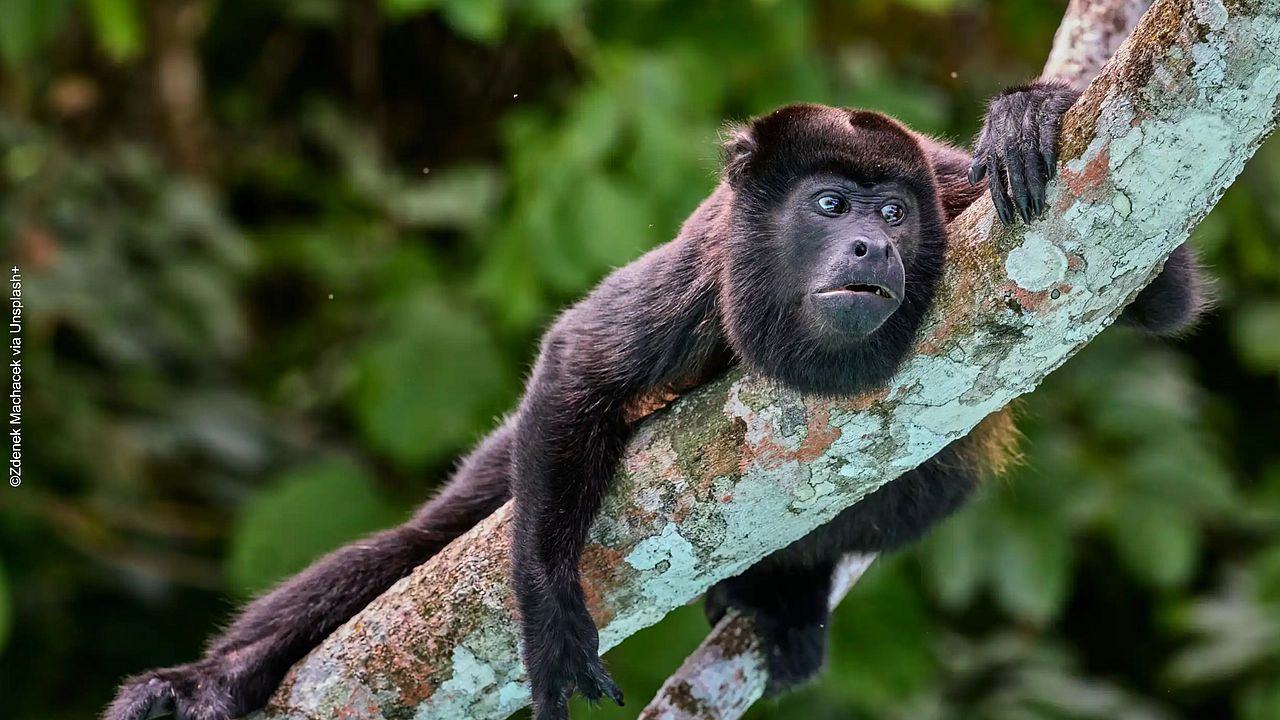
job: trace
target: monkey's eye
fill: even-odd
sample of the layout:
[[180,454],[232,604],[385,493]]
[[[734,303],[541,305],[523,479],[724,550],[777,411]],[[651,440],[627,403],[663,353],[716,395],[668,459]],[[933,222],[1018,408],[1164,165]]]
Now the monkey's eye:
[[832,193],[825,193],[817,198],[815,202],[816,206],[823,214],[832,215],[845,214],[848,210],[848,204],[846,200],[839,195]]
[[896,225],[902,222],[905,215],[905,211],[901,205],[890,203],[881,207],[880,212],[884,220],[891,225]]

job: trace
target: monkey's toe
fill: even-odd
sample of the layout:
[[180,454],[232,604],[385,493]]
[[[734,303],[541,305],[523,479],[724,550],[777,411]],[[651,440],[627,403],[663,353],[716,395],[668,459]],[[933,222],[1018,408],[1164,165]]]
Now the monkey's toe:
[[103,714],[103,720],[146,720],[172,713],[174,709],[174,693],[170,683],[153,673],[128,680],[123,684],[114,700]]
[[599,701],[603,697],[607,697],[619,706],[624,706],[624,701],[622,691],[610,675],[600,659],[596,657],[593,661],[588,661],[584,669],[576,673],[575,682],[577,689],[585,698],[594,703]]

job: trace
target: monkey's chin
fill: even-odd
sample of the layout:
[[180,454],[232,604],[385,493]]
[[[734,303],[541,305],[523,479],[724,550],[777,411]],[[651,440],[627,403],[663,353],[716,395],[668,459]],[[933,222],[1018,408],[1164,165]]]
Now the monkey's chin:
[[872,290],[852,290],[843,288],[812,293],[810,299],[812,310],[825,331],[831,335],[830,339],[836,343],[855,342],[870,337],[901,305],[901,301],[889,294]]

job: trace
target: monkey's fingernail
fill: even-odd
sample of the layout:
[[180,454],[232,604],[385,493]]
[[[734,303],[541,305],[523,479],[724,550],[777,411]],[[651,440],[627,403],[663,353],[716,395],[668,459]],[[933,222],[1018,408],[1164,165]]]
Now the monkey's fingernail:
[[975,164],[969,169],[968,176],[968,182],[970,186],[976,186],[985,173],[985,164]]

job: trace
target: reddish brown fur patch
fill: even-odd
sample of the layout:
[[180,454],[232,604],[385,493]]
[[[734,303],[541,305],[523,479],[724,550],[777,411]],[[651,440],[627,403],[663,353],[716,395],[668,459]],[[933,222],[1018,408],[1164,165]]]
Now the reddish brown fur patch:
[[628,403],[624,412],[625,422],[629,424],[635,424],[652,414],[664,408],[680,396],[670,388],[664,387],[634,398]]
[[1010,405],[988,416],[972,429],[960,444],[960,454],[968,465],[981,471],[983,475],[994,477],[1001,475],[1023,458],[1018,448],[1022,434],[1017,430],[1014,405]]

